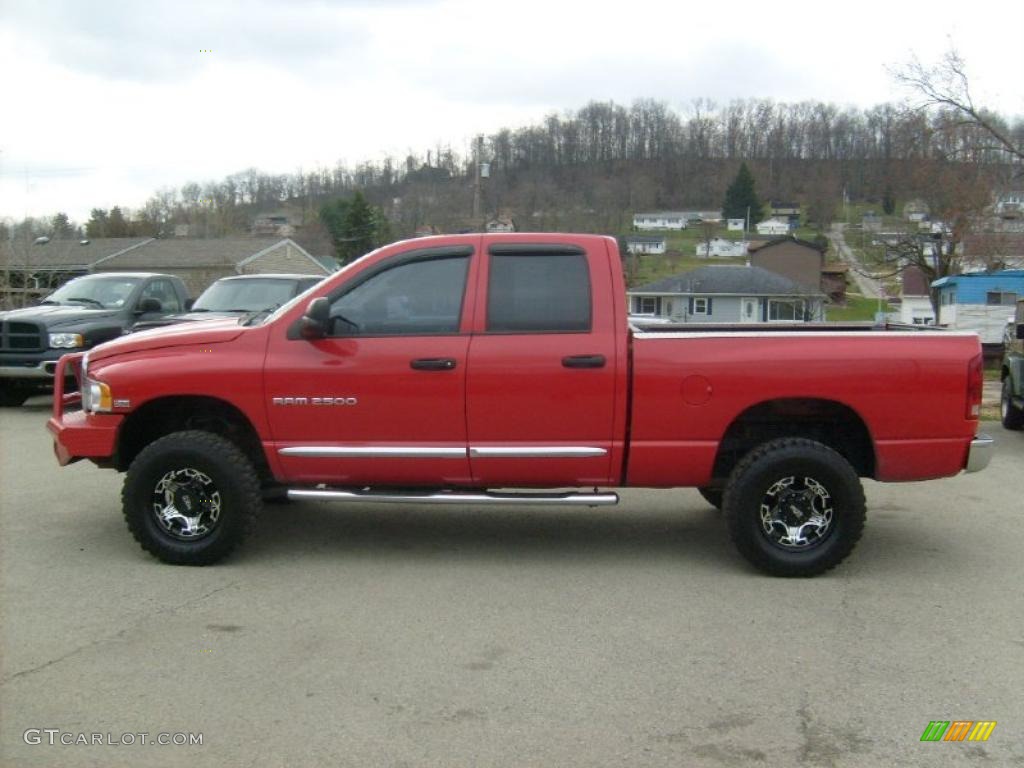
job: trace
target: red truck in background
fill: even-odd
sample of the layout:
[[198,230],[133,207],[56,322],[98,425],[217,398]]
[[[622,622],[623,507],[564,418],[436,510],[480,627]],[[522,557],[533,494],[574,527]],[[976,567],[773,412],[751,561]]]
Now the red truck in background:
[[642,332],[627,323],[626,291],[616,242],[609,237],[559,234],[474,234],[399,242],[369,254],[270,314],[175,327],[127,336],[60,361],[78,376],[80,392],[65,394],[59,386],[49,427],[61,465],[83,458],[126,473],[122,499],[127,526],[144,549],[168,563],[201,565],[219,561],[243,539],[265,498],[490,505],[542,504],[599,506],[617,503],[613,487],[696,488],[722,509],[736,547],[755,566],[774,575],[811,576],[835,566],[854,548],[866,521],[861,476],[883,481],[923,480],[984,468],[992,453],[992,440],[977,433],[982,390],[982,357],[977,335],[922,331],[880,332],[854,326],[659,326]]

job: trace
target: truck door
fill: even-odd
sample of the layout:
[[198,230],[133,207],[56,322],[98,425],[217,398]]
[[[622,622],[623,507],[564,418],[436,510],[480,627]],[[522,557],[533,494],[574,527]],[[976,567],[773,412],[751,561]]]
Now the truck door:
[[[609,484],[611,478],[617,373],[616,336],[608,258],[604,252],[588,253],[576,246],[496,242],[489,247],[478,276],[478,299],[470,348],[467,384],[467,417],[470,460],[474,483],[483,487],[522,485],[545,487]],[[607,297],[601,306],[594,306],[594,296]]]
[[363,270],[329,294],[331,325],[328,338],[304,341],[293,329],[283,329],[271,339],[265,366],[265,393],[274,445],[286,475],[294,482],[326,482],[336,485],[440,486],[469,484],[465,413],[465,383],[469,333],[462,326],[463,305],[470,272],[472,246],[426,248],[400,253]]

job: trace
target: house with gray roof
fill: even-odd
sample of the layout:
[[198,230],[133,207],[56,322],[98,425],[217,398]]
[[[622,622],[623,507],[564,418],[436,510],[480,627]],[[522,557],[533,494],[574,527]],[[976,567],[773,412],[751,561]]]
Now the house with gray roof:
[[132,238],[50,239],[27,242],[15,240],[0,243],[0,271],[2,271],[0,307],[20,306],[55,289],[72,278],[87,274],[92,270],[93,265],[120,253],[137,247],[147,242],[150,238],[137,237]]
[[332,258],[315,257],[290,238],[267,238],[239,236],[220,238],[108,238],[89,240],[52,240],[41,244],[0,243],[0,266],[6,279],[6,304],[21,304],[44,295],[73,277],[96,272],[156,272],[181,276],[192,295],[196,296],[217,279],[230,275],[274,273],[306,274],[327,276],[337,268]]
[[787,322],[815,322],[824,320],[824,293],[759,267],[735,265],[710,265],[628,290],[630,314],[666,318],[674,322],[739,323]]

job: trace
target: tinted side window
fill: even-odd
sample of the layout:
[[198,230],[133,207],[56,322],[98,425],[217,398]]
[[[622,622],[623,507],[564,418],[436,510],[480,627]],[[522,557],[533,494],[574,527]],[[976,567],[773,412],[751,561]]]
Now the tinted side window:
[[172,283],[170,281],[157,279],[152,281],[144,288],[140,298],[142,300],[149,298],[155,299],[160,302],[162,308],[161,311],[165,313],[182,311],[181,303]]
[[331,335],[417,335],[458,333],[468,262],[467,256],[448,256],[399,264],[374,275],[331,302]]
[[591,290],[586,256],[579,254],[492,254],[490,260],[487,319],[487,330],[493,332],[588,332],[591,327]]

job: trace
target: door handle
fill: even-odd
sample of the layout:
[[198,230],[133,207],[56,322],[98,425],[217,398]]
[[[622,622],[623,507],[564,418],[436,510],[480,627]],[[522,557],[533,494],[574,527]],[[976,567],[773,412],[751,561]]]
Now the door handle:
[[424,359],[415,359],[410,362],[410,367],[415,370],[436,371],[454,370],[456,366],[456,360],[449,358],[426,358]]
[[562,361],[562,365],[567,368],[603,368],[606,363],[606,359],[604,355],[580,355],[563,357]]

